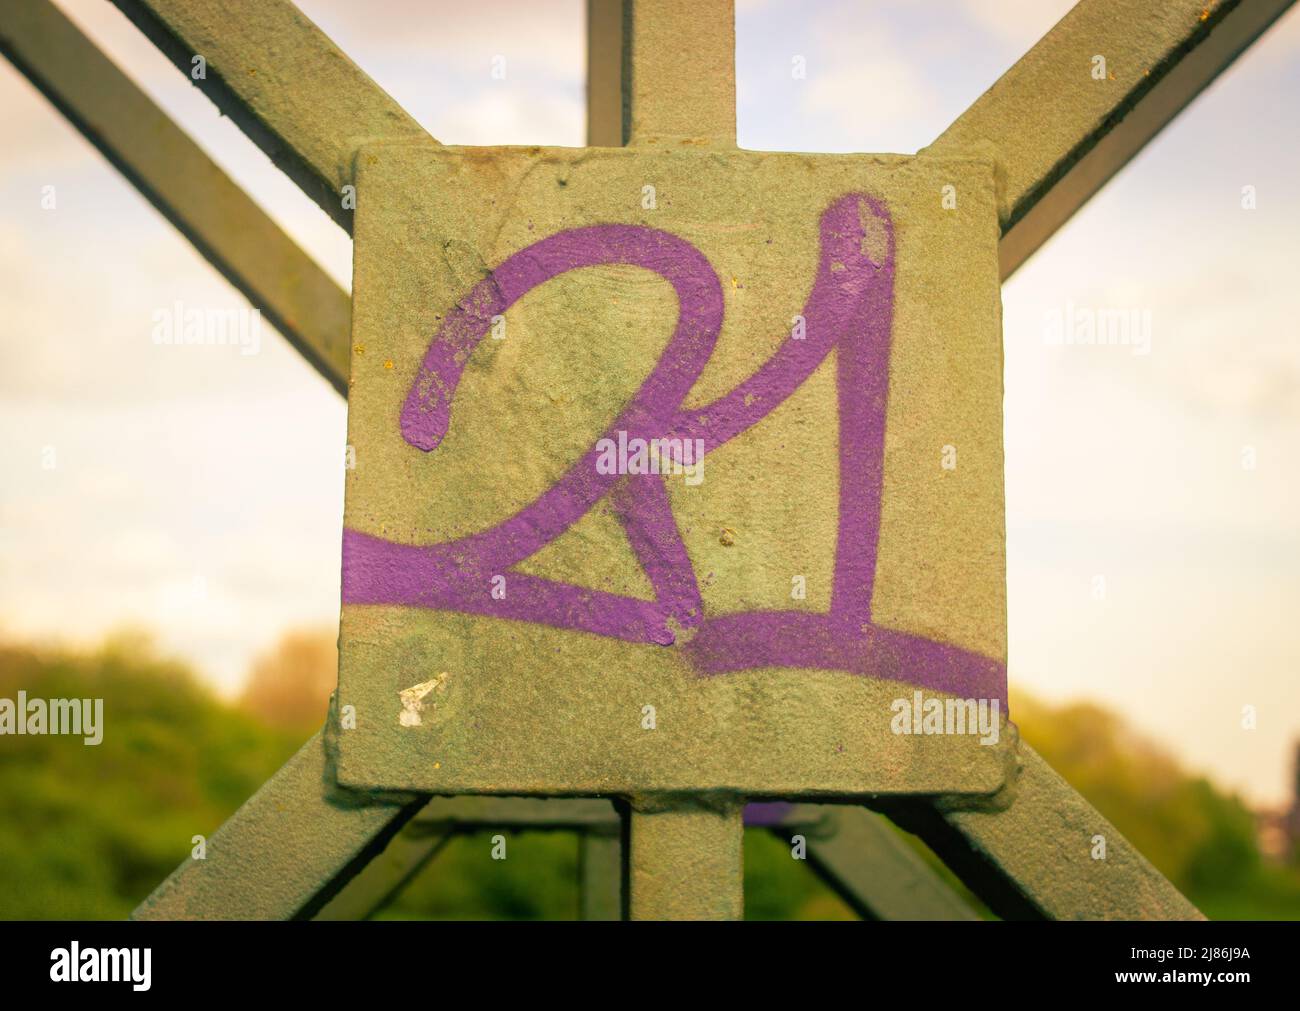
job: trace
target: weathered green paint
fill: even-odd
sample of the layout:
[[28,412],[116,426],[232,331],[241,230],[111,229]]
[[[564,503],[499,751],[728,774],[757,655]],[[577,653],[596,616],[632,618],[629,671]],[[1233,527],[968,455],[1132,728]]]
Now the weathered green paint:
[[[967,151],[987,145],[1003,167],[1001,217],[1004,235],[1000,247],[1002,278],[1009,276],[1165,126],[1293,4],[1291,0],[1080,0],[1067,15],[936,140],[931,151]],[[1093,79],[1093,59],[1105,57],[1105,79]]]
[[[822,255],[822,213],[845,195],[864,191],[887,204],[896,242],[891,350],[878,372],[888,381],[879,546],[871,602],[872,623],[960,647],[999,663],[1005,659],[1000,313],[992,166],[980,160],[645,149],[465,149],[390,142],[365,148],[359,158],[349,439],[357,465],[347,473],[345,527],[363,536],[416,545],[482,532],[538,499],[601,435],[662,354],[679,306],[670,286],[633,267],[571,271],[536,289],[503,315],[504,340],[485,338],[469,356],[447,439],[429,453],[405,441],[398,424],[432,333],[487,270],[538,239],[586,224],[649,226],[692,242],[720,278],[725,315],[716,345],[689,401],[704,404],[741,384],[785,340],[812,287]],[[346,602],[341,629],[340,703],[355,708],[357,727],[338,735],[340,781],[349,787],[438,793],[567,794],[730,793],[757,797],[994,794],[1002,787],[1015,749],[1011,727],[990,747],[976,735],[910,736],[893,733],[891,704],[912,697],[914,684],[823,669],[770,666],[701,678],[684,633],[669,647],[500,617],[394,604]],[[837,561],[840,409],[830,357],[787,401],[709,457],[702,484],[642,476],[662,484],[698,580],[705,616],[780,609],[826,614]],[[520,572],[584,588],[646,597],[647,579],[606,498],[544,548],[501,571],[505,593]],[[437,682],[422,718],[407,723],[403,690]],[[956,470],[942,467],[943,447],[956,437],[962,456]],[[791,600],[794,573],[806,573],[807,597]],[[648,179],[656,186],[656,207],[641,205]],[[647,705],[658,711],[656,730],[641,726]],[[945,186],[960,196],[952,210],[942,204]]]
[[205,859],[188,859],[132,913],[135,919],[287,919],[311,917],[351,879],[423,805],[425,798],[394,798],[384,801],[344,793],[336,787],[321,735],[317,734],[207,841]]
[[626,141],[624,129],[623,75],[624,41],[623,28],[624,0],[586,0],[586,104],[587,146],[621,147]]
[[[999,159],[1002,275],[1007,275],[1289,4],[1289,0],[1210,4],[1200,21],[1199,3],[1178,0],[1155,7],[1132,0],[1086,0],[937,142],[935,151],[987,151]],[[345,228],[351,223],[338,198],[351,177],[353,153],[366,138],[423,136],[421,129],[285,0],[241,6],[236,18],[217,0],[116,0],[186,73],[195,53],[206,56],[211,72],[206,89],[218,104]],[[1002,915],[1193,917],[1197,912],[1027,747],[1021,783],[985,798],[1004,805],[996,810],[895,800],[892,814],[916,828]],[[208,861],[186,863],[140,908],[137,916],[310,916],[421,804],[408,798],[370,804],[338,790],[317,737],[210,840]],[[686,6],[622,4],[617,74],[624,111],[618,133],[650,145],[727,147],[735,136],[732,57],[710,41],[686,40],[666,22],[654,23],[656,11],[685,17]],[[634,916],[739,916],[739,799],[730,814],[690,807],[632,815],[632,850],[628,862]],[[1098,52],[1117,54],[1126,76],[1102,82],[1091,92],[1080,91],[1075,62]],[[704,65],[721,86],[705,87],[691,116],[678,116],[681,86]],[[167,198],[188,237],[203,249],[213,228],[179,200]],[[703,8],[706,23],[730,40],[731,4],[711,1]],[[104,149],[142,190],[151,186],[149,174],[125,157],[115,139]],[[1077,843],[1084,832],[1106,837],[1109,862],[1091,861],[1091,847]],[[42,86],[73,119],[87,114],[63,96],[51,77]],[[280,296],[250,286],[249,297],[265,306]],[[235,250],[225,260],[246,265],[247,253]],[[847,846],[842,859],[853,860],[860,847]],[[861,875],[837,870],[843,883]]]
[[591,829],[608,832],[617,831],[619,816],[610,800],[591,798],[545,798],[477,796],[431,797],[427,804],[413,819],[413,824],[429,829],[442,828],[470,831],[499,827],[517,830],[533,828],[544,829]]
[[[861,916],[883,920],[975,920],[979,918],[964,899],[917,854],[881,816],[863,808],[829,804],[817,809],[825,813],[826,825],[805,835],[809,865]],[[777,833],[788,839],[793,835],[787,828]]]
[[368,919],[386,907],[443,849],[454,837],[454,831],[430,831],[412,820],[388,842],[387,846],[344,886],[313,918],[318,920],[347,921]]
[[600,833],[588,830],[579,837],[579,878],[580,918],[589,921],[619,921],[623,915],[622,879],[623,873],[622,841],[619,833]]
[[735,17],[733,0],[625,0],[622,28],[623,135],[626,143],[636,146],[715,146],[735,148],[736,138],[735,86]]
[[628,866],[628,907],[631,920],[735,920],[743,917],[743,826],[739,802],[708,808],[692,806],[633,808],[630,818]]
[[290,0],[114,0],[115,4],[189,78],[196,54],[206,59],[207,78],[192,81],[301,188],[344,228],[351,229],[351,211],[344,207],[342,188],[349,183],[354,152],[362,140],[396,136],[429,137],[414,119],[328,39]]
[[[1175,920],[1204,919],[1198,910],[1027,744],[1020,745],[1022,767],[1018,782],[1009,794],[1015,800],[1003,809],[964,809],[954,805],[889,806],[888,812],[900,825],[919,834],[944,862],[997,914],[1005,918]],[[1098,858],[1100,841],[1105,843],[1104,858]]]
[[0,25],[0,49],[102,154],[187,238],[340,393],[345,393],[349,361],[350,297],[295,243],[218,166],[48,0],[27,0],[8,5]]

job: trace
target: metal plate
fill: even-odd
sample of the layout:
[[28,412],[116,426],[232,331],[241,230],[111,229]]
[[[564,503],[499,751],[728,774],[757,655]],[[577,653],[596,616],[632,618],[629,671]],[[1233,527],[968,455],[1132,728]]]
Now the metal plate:
[[[356,463],[347,471],[339,705],[338,778],[345,785],[448,793],[625,794],[732,791],[754,796],[993,793],[1004,784],[1015,748],[1005,720],[1005,614],[998,230],[992,165],[982,160],[631,149],[459,149],[386,142],[359,153],[349,440]],[[898,732],[954,728],[951,721],[902,728],[931,699],[983,700],[997,734]],[[642,456],[637,440],[678,439]]]

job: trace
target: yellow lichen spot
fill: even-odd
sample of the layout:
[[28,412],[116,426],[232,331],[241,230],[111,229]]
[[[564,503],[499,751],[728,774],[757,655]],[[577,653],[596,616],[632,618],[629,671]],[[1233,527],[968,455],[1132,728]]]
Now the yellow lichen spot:
[[734,289],[739,287],[739,283],[737,278],[733,276],[731,279],[731,283]]
[[1210,12],[1209,8],[1204,8],[1199,17],[1199,21],[1203,22],[1209,19]]
[[384,362],[384,368],[390,370],[394,368],[394,362],[390,359]]
[[734,545],[736,538],[735,531],[730,528],[723,527],[718,541],[724,546],[730,546]]
[[363,355],[365,351],[365,346],[362,344],[356,344],[353,349],[355,354],[359,355]]

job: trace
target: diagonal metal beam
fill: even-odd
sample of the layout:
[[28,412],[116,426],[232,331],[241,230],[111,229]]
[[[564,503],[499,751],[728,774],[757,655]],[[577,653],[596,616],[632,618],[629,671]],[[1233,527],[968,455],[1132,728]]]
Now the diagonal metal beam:
[[[936,152],[992,146],[1005,171],[1001,208],[1003,236],[999,248],[1002,278],[1006,279],[1140,150],[1294,3],[1290,0],[1082,0],[926,150]],[[1106,60],[1101,80],[1094,77],[1095,56]]]
[[[823,813],[824,823],[806,836],[808,862],[817,873],[860,917],[884,920],[979,920],[966,901],[923,860],[880,815],[859,806],[819,806],[815,809]],[[793,833],[787,829],[776,833],[789,840]]]
[[1010,805],[1002,810],[943,810],[932,806],[904,804],[881,806],[900,826],[919,835],[951,870],[998,915],[1007,919],[1086,919],[1181,920],[1204,919],[1203,915],[1104,818],[1028,745],[1020,742],[1021,770]]
[[343,793],[335,786],[322,733],[316,734],[207,841],[204,859],[187,859],[132,913],[134,919],[283,919],[310,918],[323,908],[388,842],[424,804],[427,798],[368,800]]
[[[529,831],[577,831],[580,839],[580,894],[582,919],[619,920],[622,914],[622,816],[611,800],[592,798],[534,798],[483,795],[432,797],[380,854],[319,912],[317,919],[364,919],[383,907],[456,835],[482,830]],[[759,804],[746,809],[746,824],[768,828],[788,837],[796,832],[821,840],[831,829],[834,808],[810,804]]]
[[348,921],[368,919],[387,906],[455,837],[454,831],[434,832],[414,831],[414,823],[409,823],[388,844],[382,853],[373,858],[356,876],[315,915],[314,919],[325,921]]
[[99,151],[186,237],[339,392],[346,396],[349,365],[350,297],[251,200],[217,165],[48,0],[26,0],[8,5],[0,29],[0,50]]
[[[423,128],[355,64],[289,0],[113,0],[117,7],[287,174],[337,222],[350,231],[351,209],[344,206],[343,187],[351,181],[353,155],[360,141],[388,137],[427,136]],[[206,77],[193,79],[194,57],[205,60]]]

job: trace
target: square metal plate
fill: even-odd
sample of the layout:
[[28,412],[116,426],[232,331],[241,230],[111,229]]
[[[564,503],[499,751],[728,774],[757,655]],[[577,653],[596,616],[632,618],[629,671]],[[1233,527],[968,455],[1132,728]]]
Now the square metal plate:
[[[1005,721],[1005,603],[998,228],[992,163],[977,159],[684,150],[456,148],[405,143],[368,145],[358,156],[349,441],[356,463],[347,471],[337,773],[344,785],[444,793],[615,794],[724,790],[759,797],[993,793],[1004,784],[1014,756],[1014,731]],[[919,732],[926,701],[958,698],[998,703],[997,734]]]

